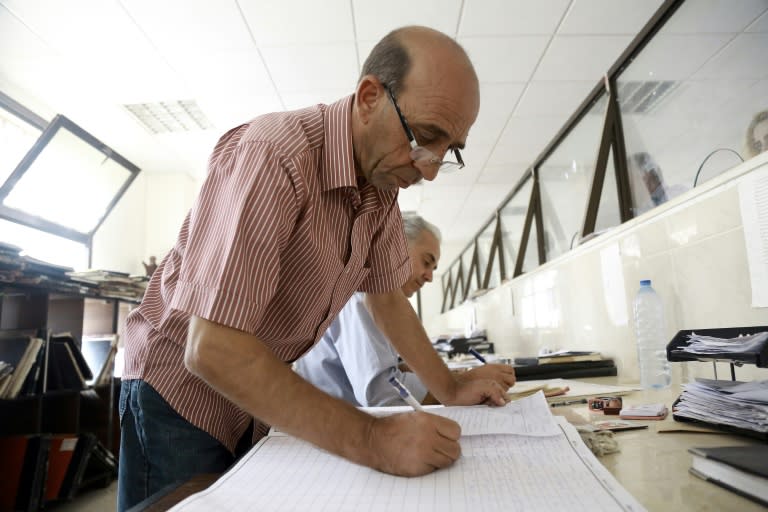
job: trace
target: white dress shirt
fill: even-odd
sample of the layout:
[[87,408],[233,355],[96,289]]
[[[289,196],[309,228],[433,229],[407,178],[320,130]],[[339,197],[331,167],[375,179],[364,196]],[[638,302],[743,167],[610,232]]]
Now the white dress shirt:
[[419,402],[423,401],[428,391],[415,373],[401,371],[398,367],[398,356],[386,337],[378,328],[365,305],[363,293],[355,293],[315,346],[294,364],[295,371],[305,379],[328,394],[345,400],[357,406],[388,406],[405,404],[388,380],[391,376],[395,375]]

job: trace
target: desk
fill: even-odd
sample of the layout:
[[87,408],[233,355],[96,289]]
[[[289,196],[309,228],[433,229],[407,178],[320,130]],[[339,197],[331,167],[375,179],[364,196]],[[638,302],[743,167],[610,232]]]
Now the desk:
[[[758,444],[758,440],[725,434],[683,433],[657,433],[658,428],[663,425],[685,425],[673,420],[670,415],[665,421],[648,421],[649,429],[620,432],[615,433],[621,451],[598,459],[637,500],[650,511],[713,511],[736,510],[741,512],[764,511],[763,507],[749,500],[690,474],[691,456],[686,450],[693,446],[716,446]],[[166,510],[190,495],[201,490],[214,481],[214,475],[205,475],[194,478],[185,484],[160,497],[154,496],[130,512]],[[662,402],[670,406],[680,393],[678,388],[661,391],[642,391],[633,393],[624,397],[625,403],[630,404]],[[584,404],[551,408],[554,414],[565,416],[574,422],[598,419],[603,415],[591,415]],[[614,385],[618,384],[616,377],[583,379],[590,382]]]
[[[649,428],[614,433],[621,452],[598,458],[623,486],[649,511],[714,511],[737,510],[741,512],[764,511],[763,506],[690,474],[692,455],[686,451],[691,446],[703,447],[760,444],[758,440],[745,437],[725,434],[691,433],[657,433],[658,427],[671,425],[680,426],[686,424],[673,421],[671,414],[664,421],[648,421]],[[664,402],[669,407],[680,394],[679,387],[661,391],[638,391],[624,397],[624,403],[631,404]],[[590,414],[585,405],[552,408],[553,414],[564,415],[570,419],[575,415],[584,419],[600,419],[602,415]],[[616,385],[617,381],[615,377],[583,379],[590,382]],[[618,417],[608,415],[608,419]]]

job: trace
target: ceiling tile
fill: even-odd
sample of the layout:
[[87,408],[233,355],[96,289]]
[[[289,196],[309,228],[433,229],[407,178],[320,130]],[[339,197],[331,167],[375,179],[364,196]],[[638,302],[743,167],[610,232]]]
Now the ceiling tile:
[[286,110],[293,110],[303,108],[321,103],[326,104],[330,104],[351,94],[354,93],[354,83],[349,88],[343,89],[336,89],[322,90],[318,89],[289,93],[285,93],[281,95]]
[[525,86],[524,82],[509,82],[505,83],[480,83],[480,109],[478,117],[470,131],[468,141],[470,145],[495,143],[518,101]]
[[747,32],[759,32],[763,33],[768,32],[768,8],[755,22],[748,27]]
[[463,202],[463,198],[458,202],[447,201],[443,198],[429,199],[422,198],[418,213],[427,220],[437,226],[441,231],[444,239],[448,240],[452,238],[450,228],[457,216]]
[[518,37],[482,37],[460,38],[459,42],[463,45],[470,57],[476,69],[480,82],[484,83],[493,82],[524,82],[529,80],[540,59],[549,40],[549,36],[520,36]]
[[430,27],[455,37],[458,23],[461,4],[461,0],[421,0],[417,2],[410,0],[390,0],[384,3],[367,0],[352,0],[356,35],[359,40],[377,41],[396,28],[409,25],[421,25]]
[[658,8],[664,2],[661,0],[574,0],[574,1],[558,31],[559,34],[583,35],[610,34],[623,34],[636,35],[650,19]]
[[280,92],[296,92],[305,91],[309,88],[316,89],[341,89],[346,88],[353,93],[357,80],[357,66],[355,49],[353,42],[344,44],[333,44],[262,48],[262,54],[268,70],[272,77],[276,86]]
[[552,139],[565,122],[566,118],[556,117],[541,117],[523,118],[515,117],[511,118],[487,163],[489,165],[496,165],[512,163],[521,163],[527,166],[531,165],[535,159]]
[[733,33],[740,32],[767,9],[765,0],[698,0],[683,3],[665,25],[661,28],[661,33],[680,34],[726,33]]
[[545,82],[535,81],[530,83],[513,114],[519,117],[552,116],[560,116],[565,120],[571,115],[596,85],[595,81],[583,81],[579,82],[569,81]]
[[0,58],[0,71],[4,66],[4,62],[6,58],[30,58],[55,56],[57,52],[31,31],[10,12],[0,4]]
[[[482,169],[492,150],[495,145],[495,140],[491,142],[485,142],[481,140],[475,141],[471,131],[468,140],[468,145],[462,152],[462,156],[466,165],[462,172],[466,171],[474,175],[479,174]],[[497,132],[496,137],[500,134]]]
[[[468,216],[476,217],[481,217],[481,222],[488,219],[494,210],[500,206],[501,202],[508,194],[511,190],[491,184],[476,184],[471,189],[468,194],[464,205],[462,209],[461,217]],[[475,232],[480,228],[480,222],[475,225]]]
[[694,75],[693,79],[759,79],[768,78],[768,67],[765,63],[768,55],[768,33],[746,33],[738,36]]
[[73,0],[65,2],[54,2],[43,0],[5,0],[4,5],[41,38],[61,53],[86,59],[92,64],[107,62],[125,62],[139,64],[148,58],[158,58],[154,47],[139,28],[117,2],[105,2],[97,0]]
[[258,51],[255,47],[250,49],[212,52],[191,52],[175,56],[169,60],[170,66],[177,71],[179,75],[201,93],[218,93],[225,97],[230,94],[239,95],[245,93],[260,95],[274,93],[274,88],[271,78]]
[[633,38],[629,36],[556,36],[550,45],[541,61],[533,79],[537,81],[558,80],[572,80],[589,81],[601,76],[606,73]]
[[248,94],[235,94],[223,88],[218,95],[213,92],[206,94],[196,95],[195,99],[205,115],[221,133],[233,127],[250,120],[260,115],[272,112],[282,111],[283,107],[276,93],[263,95],[254,93]]
[[642,81],[659,80],[682,80],[688,78],[732,39],[734,35],[728,34],[682,35],[660,35],[649,43],[619,77],[621,81],[634,80]]
[[511,163],[513,164],[495,165],[489,165],[484,168],[480,176],[478,177],[477,184],[508,185],[505,189],[509,193],[514,185],[518,182],[528,168],[527,165],[520,163]]
[[452,204],[454,207],[464,201],[466,194],[466,187],[454,185],[442,185],[437,181],[424,183],[422,186],[424,188],[423,195],[423,200],[426,201],[439,199],[440,200],[446,201],[446,205]]
[[534,2],[527,0],[466,0],[459,30],[459,36],[494,36],[532,34],[553,34],[565,12],[570,0],[549,0],[545,2]]
[[259,46],[305,45],[312,43],[334,43],[354,41],[353,23],[349,0],[329,0],[317,1],[295,0],[266,1],[258,0],[239,0],[240,7],[253,36]]
[[199,52],[211,53],[224,50],[242,50],[251,49],[255,46],[235,1],[207,0],[196,0],[192,2],[185,0],[121,0],[124,8],[162,54],[167,56],[195,54]]

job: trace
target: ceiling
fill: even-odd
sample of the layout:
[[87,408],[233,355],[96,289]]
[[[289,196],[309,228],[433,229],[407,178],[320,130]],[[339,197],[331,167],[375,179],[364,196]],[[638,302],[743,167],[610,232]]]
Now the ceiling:
[[[453,0],[260,0],[0,0],[0,89],[48,120],[61,112],[147,172],[185,172],[200,180],[205,174],[206,158],[217,138],[229,128],[262,113],[333,101],[353,92],[360,66],[375,42],[393,28],[410,24],[428,25],[454,36],[467,50],[476,67],[481,83],[481,111],[468,139],[464,170],[437,178],[435,182],[401,191],[401,208],[418,211],[442,230],[446,242],[465,243],[491,214],[534,159],[661,4],[661,0]],[[151,134],[122,105],[194,99],[213,126],[209,129],[179,133]],[[753,18],[767,9],[765,0],[740,0],[753,6]],[[728,17],[728,0],[707,0]]]

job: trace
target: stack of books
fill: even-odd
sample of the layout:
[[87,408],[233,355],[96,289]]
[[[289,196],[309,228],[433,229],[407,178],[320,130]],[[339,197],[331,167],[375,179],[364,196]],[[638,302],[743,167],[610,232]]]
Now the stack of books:
[[693,454],[692,466],[690,471],[693,475],[713,483],[768,507],[768,446],[764,445],[749,446],[712,447],[706,448],[690,448],[689,452]]
[[103,297],[127,299],[132,300],[141,300],[145,291],[149,277],[143,276],[132,276],[127,273],[105,270],[88,270],[77,272],[69,272],[68,275],[70,279],[90,288],[91,292]]
[[560,351],[560,352],[534,357],[515,358],[514,363],[516,376],[519,381],[555,378],[576,378],[606,376],[617,376],[617,369],[612,359],[603,357],[599,352],[589,351]]

